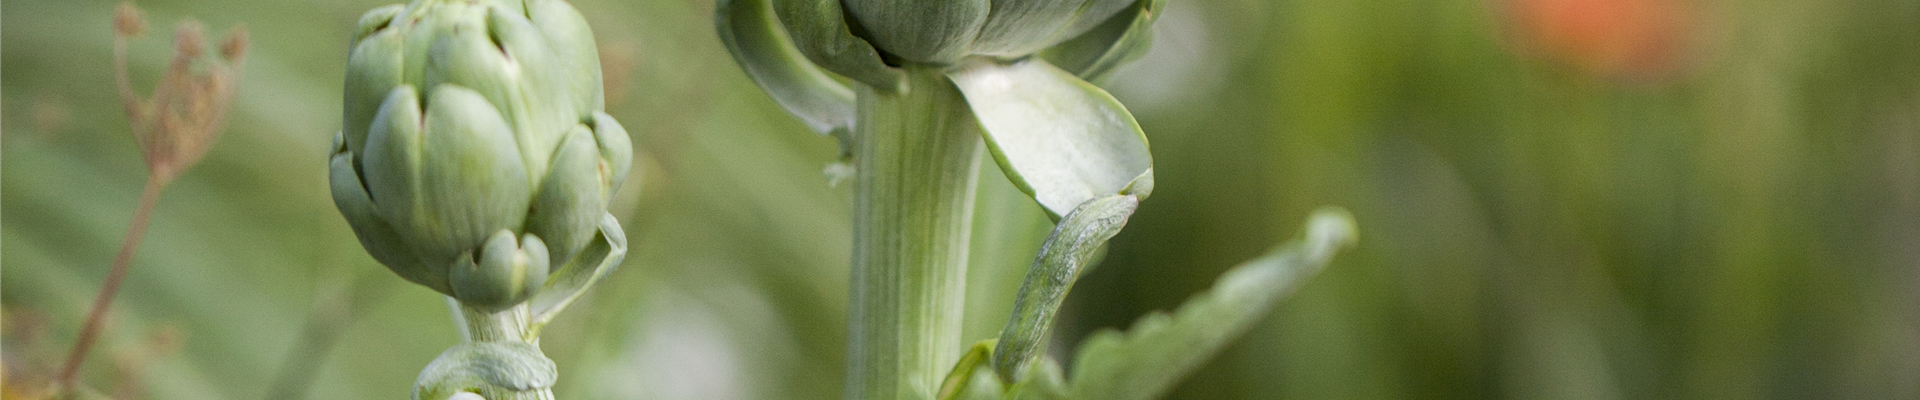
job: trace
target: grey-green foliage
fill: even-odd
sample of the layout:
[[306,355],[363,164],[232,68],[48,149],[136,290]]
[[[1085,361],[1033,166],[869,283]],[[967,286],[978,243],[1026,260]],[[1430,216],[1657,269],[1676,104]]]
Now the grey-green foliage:
[[[1229,270],[1206,292],[1193,296],[1172,313],[1155,313],[1142,318],[1126,331],[1102,331],[1083,341],[1068,379],[1048,357],[1028,358],[1039,366],[995,374],[1003,354],[986,354],[1007,349],[1004,335],[999,349],[988,350],[994,345],[984,342],[957,365],[942,394],[942,399],[1060,399],[1141,400],[1159,397],[1264,316],[1269,309],[1326,266],[1340,249],[1352,245],[1358,238],[1352,219],[1345,210],[1330,208],[1316,211],[1305,224],[1304,237]],[[985,385],[982,381],[1002,382],[1002,385]]]
[[590,243],[601,240],[606,205],[630,167],[632,147],[624,128],[604,112],[598,60],[592,36],[580,14],[564,1],[452,1],[418,0],[410,4],[381,7],[363,16],[348,57],[343,127],[336,140],[330,167],[334,200],[370,254],[402,277],[486,310],[502,310],[535,296],[553,269],[567,267]]

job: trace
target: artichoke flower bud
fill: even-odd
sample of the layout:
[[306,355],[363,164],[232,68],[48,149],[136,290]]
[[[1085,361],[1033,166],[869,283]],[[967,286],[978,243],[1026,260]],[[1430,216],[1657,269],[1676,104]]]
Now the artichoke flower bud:
[[969,55],[982,55],[1016,59],[1081,35],[1118,14],[1138,0],[843,0],[845,7],[855,23],[864,28],[865,38],[884,51],[910,61],[934,64],[952,64]]
[[363,15],[349,51],[342,129],[335,140],[330,173],[335,202],[371,256],[404,278],[483,309],[500,310],[520,303],[539,290],[550,272],[565,265],[594,239],[607,204],[630,167],[631,143],[623,127],[604,113],[597,52],[583,16],[561,0],[416,0],[410,4],[378,8]]

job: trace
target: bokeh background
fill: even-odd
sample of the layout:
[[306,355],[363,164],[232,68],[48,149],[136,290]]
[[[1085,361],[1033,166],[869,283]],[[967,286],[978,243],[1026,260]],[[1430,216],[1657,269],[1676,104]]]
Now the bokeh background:
[[[1159,188],[1071,297],[1053,352],[1062,357],[1086,334],[1177,305],[1224,270],[1291,236],[1309,209],[1331,203],[1354,211],[1362,242],[1170,395],[1176,399],[1607,399],[1920,398],[1920,2],[1909,0],[1171,0],[1150,54],[1102,84],[1133,110],[1153,143]],[[835,399],[840,395],[849,241],[849,190],[823,175],[837,148],[786,115],[739,72],[713,35],[709,0],[577,0],[599,38],[611,113],[635,136],[637,174],[613,205],[634,243],[623,269],[549,329],[543,347],[561,366],[561,399]],[[83,380],[100,391],[154,399],[400,398],[425,363],[458,339],[440,297],[399,280],[364,254],[330,202],[324,166],[331,135],[339,128],[345,45],[360,13],[395,0],[142,0],[153,28],[132,50],[135,86],[151,87],[168,57],[171,24],[195,16],[217,32],[244,23],[252,33],[250,59],[229,126],[206,160],[167,190]],[[145,173],[114,93],[109,0],[12,0],[0,11],[0,320],[6,394],[24,398],[62,361],[132,213]],[[991,338],[1048,223],[991,168],[984,171],[966,340]]]

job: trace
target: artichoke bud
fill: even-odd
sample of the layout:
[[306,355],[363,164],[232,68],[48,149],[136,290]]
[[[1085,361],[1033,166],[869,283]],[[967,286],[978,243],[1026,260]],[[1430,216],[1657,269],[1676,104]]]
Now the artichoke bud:
[[454,297],[464,304],[491,312],[497,312],[525,301],[543,285],[550,269],[548,249],[537,236],[529,234],[516,239],[514,233],[508,230],[501,230],[489,238],[476,254],[463,254],[452,269],[450,276]]
[[482,308],[501,309],[525,300],[540,288],[553,266],[565,265],[595,237],[598,221],[631,164],[632,143],[621,125],[603,112],[599,67],[591,33],[580,14],[562,0],[416,0],[411,5],[380,7],[363,16],[349,52],[343,121],[329,165],[335,202],[373,258],[407,279]]
[[865,30],[868,38],[877,47],[911,61],[942,64],[954,62],[968,53],[970,43],[989,18],[990,0],[847,0],[842,2],[848,12]]
[[910,61],[934,64],[952,64],[967,56],[980,55],[1007,58],[1022,57],[1078,36],[1119,13],[1139,0],[846,0],[842,2],[854,20],[849,22],[863,28],[863,37],[885,52]]

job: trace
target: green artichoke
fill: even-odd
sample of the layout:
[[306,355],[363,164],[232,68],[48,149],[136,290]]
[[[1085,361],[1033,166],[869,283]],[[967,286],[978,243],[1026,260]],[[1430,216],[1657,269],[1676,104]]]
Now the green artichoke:
[[417,0],[375,9],[362,17],[350,48],[345,88],[343,131],[336,135],[329,169],[335,203],[369,253],[400,276],[481,309],[500,310],[521,303],[540,290],[549,273],[566,265],[600,234],[605,208],[630,168],[632,145],[623,127],[605,112],[596,47],[584,18],[571,5],[559,0]]

